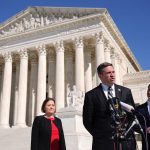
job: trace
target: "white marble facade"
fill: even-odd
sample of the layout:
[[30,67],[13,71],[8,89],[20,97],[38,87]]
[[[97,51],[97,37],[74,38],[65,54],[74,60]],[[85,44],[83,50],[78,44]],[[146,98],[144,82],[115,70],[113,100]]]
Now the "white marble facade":
[[141,71],[139,72],[126,74],[123,78],[124,85],[132,89],[133,96],[136,104],[138,105],[146,102],[147,100],[147,92],[148,86],[150,83],[150,70],[144,70],[146,71]]
[[96,67],[101,63],[105,61],[113,63],[116,71],[116,83],[123,85],[123,76],[129,73],[135,73],[141,70],[140,66],[128,46],[111,17],[106,9],[82,8],[64,8],[42,7],[31,7],[17,14],[0,25],[0,127],[18,126],[19,127],[31,126],[35,115],[41,114],[41,105],[46,96],[55,98],[56,102],[57,112],[63,108],[67,109],[71,107],[76,108],[80,108],[80,116],[82,113],[82,108],[84,93],[96,86],[100,83],[96,73]]

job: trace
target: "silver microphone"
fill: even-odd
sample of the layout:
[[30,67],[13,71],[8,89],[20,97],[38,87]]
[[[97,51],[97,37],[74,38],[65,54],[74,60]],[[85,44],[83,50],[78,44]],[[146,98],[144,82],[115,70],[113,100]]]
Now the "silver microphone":
[[120,101],[121,108],[126,111],[129,112],[133,112],[134,111],[134,107],[130,105]]

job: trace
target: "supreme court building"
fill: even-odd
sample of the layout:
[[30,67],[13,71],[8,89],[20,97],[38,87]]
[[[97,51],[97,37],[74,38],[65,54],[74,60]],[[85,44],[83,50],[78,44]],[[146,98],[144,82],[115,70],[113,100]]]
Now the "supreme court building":
[[[82,124],[82,108],[85,92],[97,86],[100,82],[97,76],[96,68],[101,63],[105,61],[110,62],[114,65],[116,73],[116,83],[131,87],[137,83],[131,84],[129,74],[133,74],[140,73],[141,68],[137,61],[107,10],[102,8],[63,8],[45,7],[30,7],[25,10],[17,14],[4,22],[0,26],[0,127],[22,127],[31,126],[35,116],[41,114],[41,105],[46,96],[56,98],[57,115],[62,118],[65,134],[69,141],[71,136],[78,140],[76,150],[83,146],[84,140],[83,138],[90,139]],[[78,143],[81,138],[82,144]],[[149,78],[150,74],[148,71],[147,75]],[[71,150],[72,145],[68,146]]]

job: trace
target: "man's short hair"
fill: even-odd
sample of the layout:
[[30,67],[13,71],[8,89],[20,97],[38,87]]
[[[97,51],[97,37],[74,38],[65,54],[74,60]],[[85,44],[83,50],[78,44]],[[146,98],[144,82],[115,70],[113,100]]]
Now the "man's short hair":
[[101,63],[97,68],[97,72],[98,74],[102,74],[103,73],[103,69],[109,66],[113,66],[112,67],[114,66],[112,64],[108,62],[103,62],[105,63]]

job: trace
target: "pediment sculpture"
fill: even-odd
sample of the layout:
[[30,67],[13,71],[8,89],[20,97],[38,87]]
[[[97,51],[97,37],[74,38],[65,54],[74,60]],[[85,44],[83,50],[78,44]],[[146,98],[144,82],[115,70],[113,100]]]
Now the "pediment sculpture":
[[61,15],[60,17],[60,15],[58,16],[54,14],[41,15],[37,14],[29,14],[29,16],[24,17],[16,19],[18,20],[14,22],[13,22],[10,24],[6,25],[0,29],[0,37],[2,37],[15,34],[19,33],[23,33],[23,32],[39,28],[40,27],[48,26],[49,25],[62,22],[70,19],[76,19],[78,18],[77,16],[73,16],[70,18],[70,16]]

